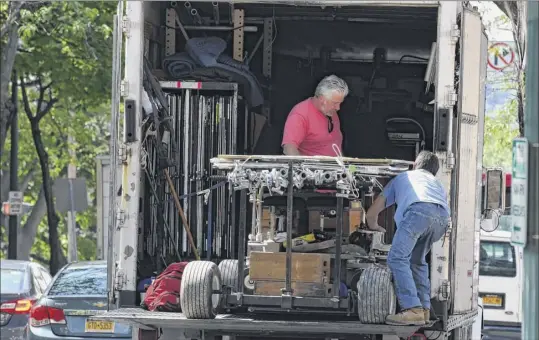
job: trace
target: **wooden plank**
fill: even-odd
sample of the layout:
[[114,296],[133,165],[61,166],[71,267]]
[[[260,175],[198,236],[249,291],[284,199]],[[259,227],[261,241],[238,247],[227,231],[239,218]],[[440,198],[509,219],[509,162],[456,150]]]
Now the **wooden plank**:
[[[330,254],[292,253],[292,281],[323,283],[329,282],[330,274]],[[253,281],[265,280],[284,281],[286,273],[286,252],[276,253],[252,252],[250,255],[250,276]]]
[[[330,290],[331,288],[329,284],[316,283],[308,282],[298,282],[292,281],[293,296],[310,297],[326,297],[330,296]],[[255,281],[254,286],[255,284],[254,295],[273,296],[279,296],[282,294],[282,290],[285,286],[285,281]]]

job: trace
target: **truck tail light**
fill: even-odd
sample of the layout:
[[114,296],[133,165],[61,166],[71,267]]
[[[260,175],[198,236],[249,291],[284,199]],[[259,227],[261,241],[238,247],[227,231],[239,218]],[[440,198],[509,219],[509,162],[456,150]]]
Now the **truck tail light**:
[[39,305],[33,307],[30,313],[30,325],[34,327],[39,327],[51,324],[66,324],[65,316],[63,310],[45,306]]
[[35,300],[29,299],[19,299],[17,300],[16,300],[5,302],[0,305],[0,311],[4,313],[13,314],[27,314],[31,311],[32,306],[35,302]]

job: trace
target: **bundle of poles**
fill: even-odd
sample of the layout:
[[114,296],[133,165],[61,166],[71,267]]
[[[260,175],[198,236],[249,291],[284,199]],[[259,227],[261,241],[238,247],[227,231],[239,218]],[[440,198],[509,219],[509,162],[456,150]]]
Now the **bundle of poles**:
[[[238,154],[238,127],[243,126],[245,111],[238,116],[238,89],[236,84],[228,83],[194,82],[161,82],[161,87],[165,94],[169,116],[162,119],[169,121],[155,135],[160,137],[155,139],[151,131],[147,133],[143,143],[143,168],[146,178],[145,189],[143,195],[144,229],[143,233],[145,252],[152,257],[156,257],[158,263],[165,264],[185,258],[201,258],[214,259],[232,257],[231,241],[234,235],[228,235],[232,216],[230,204],[230,195],[234,194],[225,178],[212,175],[210,159],[221,154]],[[164,158],[168,164],[162,165]]]

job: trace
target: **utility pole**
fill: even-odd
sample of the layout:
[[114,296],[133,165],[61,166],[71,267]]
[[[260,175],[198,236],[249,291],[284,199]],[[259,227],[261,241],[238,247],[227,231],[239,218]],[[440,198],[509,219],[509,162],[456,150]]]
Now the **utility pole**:
[[[10,192],[14,192],[18,191],[18,143],[19,137],[18,114],[18,92],[17,75],[15,70],[12,71],[12,104],[11,136],[10,165]],[[17,254],[18,235],[19,227],[19,215],[11,215],[9,219],[8,254],[8,259],[17,259]]]
[[[69,195],[70,207],[68,214],[68,261],[69,263],[77,261],[78,255],[76,224],[75,199],[74,194],[74,183],[77,174],[75,161],[76,153],[73,147],[75,140],[73,135],[73,131],[71,131],[68,136],[68,140],[70,161],[68,168]],[[74,113],[70,111],[70,114],[73,118]]]
[[522,339],[539,339],[539,326],[537,322],[537,316],[539,312],[539,233],[539,181],[539,1],[528,1],[527,31],[527,53],[526,86],[526,99],[524,123],[524,132],[529,144],[528,183],[527,235],[527,243],[524,248],[524,261],[523,312]]

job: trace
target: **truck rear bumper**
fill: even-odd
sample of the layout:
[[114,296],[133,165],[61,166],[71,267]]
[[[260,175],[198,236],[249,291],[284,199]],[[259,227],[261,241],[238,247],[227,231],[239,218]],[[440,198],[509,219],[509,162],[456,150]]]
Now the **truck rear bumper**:
[[[341,319],[333,319],[327,315],[307,318],[307,316],[296,317],[292,315],[283,313],[279,315],[264,314],[260,315],[246,314],[222,314],[211,320],[187,319],[180,313],[154,312],[146,311],[139,308],[121,308],[92,318],[103,320],[111,320],[131,324],[136,327],[150,330],[159,328],[178,329],[185,331],[201,331],[215,335],[234,335],[238,334],[269,335],[299,335],[311,338],[318,336],[328,336],[333,337],[365,334],[394,335],[406,339],[420,328],[417,326],[396,326],[381,324],[362,324],[355,318]],[[433,326],[430,324],[425,327]]]
[[521,340],[521,327],[518,325],[501,325],[489,324],[485,322],[482,333],[483,333],[483,340]]

